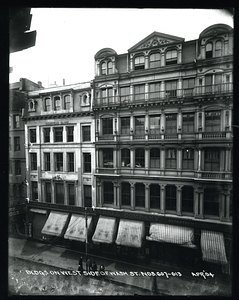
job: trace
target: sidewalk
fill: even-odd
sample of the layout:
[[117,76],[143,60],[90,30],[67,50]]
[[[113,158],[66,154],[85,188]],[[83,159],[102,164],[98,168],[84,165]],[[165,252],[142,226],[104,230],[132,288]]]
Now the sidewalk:
[[[172,267],[160,267],[149,265],[135,265],[130,263],[126,263],[97,256],[90,255],[92,261],[96,261],[98,268],[101,263],[105,266],[105,279],[117,283],[129,285],[142,288],[151,291],[155,288],[160,293],[167,295],[204,295],[231,296],[231,282],[220,278],[215,273],[214,277],[208,276],[205,272],[195,278],[188,270],[183,271]],[[78,269],[78,260],[81,255],[83,258],[83,267],[86,271],[85,256],[83,253],[60,247],[13,237],[9,237],[9,256],[12,256],[49,265],[71,271]],[[91,276],[95,278],[101,278],[92,272]],[[192,270],[196,275],[196,272],[203,272],[203,270]],[[86,277],[90,275],[85,273]],[[206,272],[210,272],[208,269]]]

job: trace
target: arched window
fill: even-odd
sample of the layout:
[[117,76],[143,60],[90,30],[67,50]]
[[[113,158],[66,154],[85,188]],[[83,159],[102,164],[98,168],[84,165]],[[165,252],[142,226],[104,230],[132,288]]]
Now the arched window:
[[106,73],[106,64],[104,61],[101,65],[101,75],[105,75]]
[[136,58],[135,56],[134,64],[134,68],[135,70],[144,69],[145,67],[145,61],[144,56],[137,56]]
[[50,99],[51,98],[45,98],[44,101],[44,110],[46,111],[50,111],[51,104]]
[[55,96],[54,99],[54,110],[60,110],[61,108],[60,97],[59,96]]
[[107,65],[107,74],[112,74],[113,72],[113,66],[111,61],[109,61]]
[[212,43],[208,43],[207,45],[206,43],[206,58],[212,58],[213,56],[213,52],[212,48],[213,50]]
[[149,67],[152,68],[156,68],[160,67],[160,53],[152,53],[149,57]]
[[177,50],[170,50],[166,52],[166,65],[178,64],[177,63]]
[[222,55],[222,45],[221,41],[217,41],[215,45],[215,57],[221,57]]
[[70,109],[70,95],[66,95],[65,97],[64,95],[64,109]]

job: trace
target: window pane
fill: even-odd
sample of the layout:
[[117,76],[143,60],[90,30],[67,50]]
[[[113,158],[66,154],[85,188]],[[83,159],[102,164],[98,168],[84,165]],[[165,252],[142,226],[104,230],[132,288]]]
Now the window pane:
[[43,129],[44,135],[44,141],[45,143],[50,142],[50,128],[45,128]]
[[91,173],[91,153],[83,153],[84,167],[84,173]]
[[130,167],[130,149],[122,149],[121,152],[121,166],[124,167]]
[[55,199],[57,204],[64,204],[64,187],[63,183],[55,183],[55,187],[56,199]]
[[183,133],[187,133],[194,132],[194,114],[183,114],[182,131]]
[[135,117],[135,134],[138,135],[136,134],[140,135],[144,135],[145,131],[145,117]]
[[145,163],[145,150],[142,148],[137,148],[135,151],[135,166],[136,168],[140,168],[143,167],[144,169]]
[[136,183],[135,186],[135,205],[139,207],[145,207],[145,187],[144,183]]
[[153,168],[160,168],[160,149],[156,148],[151,148],[150,151],[150,167]]
[[51,170],[50,161],[50,153],[44,153],[44,159],[45,167],[45,171],[50,171]]
[[114,202],[114,196],[113,183],[111,182],[105,182],[103,183],[104,199],[103,198],[104,202],[104,203],[109,204],[113,204]]
[[30,143],[36,143],[36,129],[30,129]]
[[150,116],[149,123],[150,121],[149,127],[150,125],[150,134],[160,134],[160,116]]
[[103,149],[103,167],[106,168],[113,168],[113,149],[107,148],[108,149]]
[[156,209],[160,209],[160,186],[157,184],[150,184],[150,208]]
[[56,127],[58,128],[54,128],[54,142],[63,142],[63,127]]
[[221,117],[221,112],[219,111],[212,111],[210,112],[205,112],[205,131],[208,132],[218,132],[220,131]]
[[193,213],[193,201],[194,197],[193,192],[194,194],[193,187],[189,186],[183,186],[182,191],[182,212],[189,212]]
[[210,188],[206,188],[204,191],[204,214],[219,216],[219,191],[216,189]]
[[75,171],[74,162],[74,153],[67,153],[68,167],[68,172],[73,172]]
[[106,119],[102,119],[103,131],[103,135],[108,134],[113,134],[113,119],[111,118],[104,118]]
[[55,159],[55,171],[59,171],[62,172],[63,170],[63,153],[55,153],[54,157]]
[[64,109],[70,109],[70,95],[66,95],[64,98]]
[[82,126],[83,140],[84,141],[90,141],[91,139],[91,137],[90,126]]
[[171,185],[167,185],[166,188],[166,210],[171,210],[176,211],[176,187]]
[[177,118],[176,114],[172,114],[174,115],[168,115],[164,116],[166,117],[166,134],[176,134],[177,132]]
[[51,191],[52,193],[51,188],[51,183],[50,182],[46,182],[45,185],[45,189],[46,201],[47,203],[51,203]]
[[85,207],[92,207],[92,193],[91,186],[87,185],[84,185],[84,203]]
[[68,197],[69,205],[75,205],[75,185],[73,184],[68,184]]
[[130,117],[123,117],[125,118],[121,118],[121,134],[129,134],[130,132]]
[[74,140],[74,127],[73,126],[69,126],[68,128],[67,126],[67,142],[73,142]]
[[121,186],[122,200],[122,205],[125,205],[130,206],[131,204],[131,192],[130,183],[126,182],[122,182]]

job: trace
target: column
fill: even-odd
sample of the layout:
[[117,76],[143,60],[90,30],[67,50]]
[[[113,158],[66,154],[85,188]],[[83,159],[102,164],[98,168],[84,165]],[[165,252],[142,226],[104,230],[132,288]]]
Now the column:
[[97,197],[98,201],[97,206],[102,207],[102,183],[101,181],[97,181]]
[[100,149],[96,148],[96,173],[100,172],[99,171],[98,168],[99,170],[99,150]]
[[177,198],[176,209],[177,215],[182,215],[182,189],[183,185],[176,185],[177,189]]
[[177,96],[182,97],[182,78],[179,78],[177,84]]
[[148,211],[150,210],[150,183],[144,183],[145,187],[145,210]]
[[161,67],[164,66],[165,66],[165,50],[163,47],[161,50]]
[[55,194],[55,182],[52,180],[51,180],[52,194],[51,193],[52,199],[52,203],[55,204],[56,203]]
[[160,209],[161,213],[163,213],[164,215],[165,211],[165,190],[166,184],[159,184],[160,186]]
[[130,71],[133,71],[134,70],[134,66],[133,59],[134,55],[132,54],[130,54]]
[[130,85],[130,102],[132,103],[134,100],[134,89],[133,85]]
[[116,71],[115,64],[115,57],[113,57],[111,58],[112,64],[112,69],[113,75]]
[[182,169],[182,149],[181,148],[177,148],[177,169],[181,171]]
[[135,208],[135,182],[130,182],[131,192],[131,210],[134,210]]
[[163,98],[165,98],[165,81],[161,81],[160,90],[160,96],[161,100]]
[[149,67],[149,60],[148,53],[149,53],[147,50],[145,53],[144,51],[145,59],[145,69],[148,69]]
[[194,197],[195,201],[194,206],[195,204],[194,211],[194,216],[197,218],[203,218],[203,209],[204,211],[203,204],[203,187],[200,185],[196,185],[194,191]]
[[[205,44],[204,44],[202,45],[201,46],[201,53],[202,59],[205,59],[205,55],[206,57],[205,52]],[[200,53],[200,48],[199,51]]]
[[164,139],[165,129],[165,115],[163,110],[162,109],[160,121],[161,133],[161,139]]
[[147,83],[145,83],[145,100],[147,101],[149,98],[149,84]]
[[113,163],[114,173],[117,173],[117,166],[118,168],[117,159],[117,149],[113,149]]
[[68,200],[67,185],[66,181],[63,182],[64,186],[64,205],[68,205],[69,201]]
[[160,151],[161,149],[160,154],[160,169],[163,170],[165,169],[165,148],[161,148]]
[[178,45],[178,57],[177,62],[178,64],[182,63],[182,52],[181,45]]
[[135,162],[135,149],[134,148],[130,148],[130,168],[134,168]]
[[145,147],[145,167],[146,171],[149,171],[150,165],[150,151],[149,147]]
[[96,67],[95,72],[96,76],[99,76],[100,74],[100,63],[98,59],[96,62]]
[[145,126],[146,140],[148,139],[148,135],[150,130],[149,125],[149,116],[148,112],[146,112],[145,117]]
[[181,139],[182,129],[182,114],[181,110],[179,110],[177,116],[177,123],[178,135],[179,139]]
[[63,126],[63,142],[66,143],[67,141],[67,135],[66,126]]
[[134,118],[132,114],[130,116],[130,140],[133,140],[134,128]]
[[119,183],[116,181],[113,182],[114,186],[114,207],[120,208],[119,207],[119,201],[120,197],[119,190]]

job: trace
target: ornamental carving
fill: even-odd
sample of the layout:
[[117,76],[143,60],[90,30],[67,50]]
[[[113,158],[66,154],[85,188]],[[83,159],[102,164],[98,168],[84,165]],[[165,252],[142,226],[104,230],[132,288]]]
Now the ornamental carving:
[[140,48],[144,48],[155,47],[161,45],[167,44],[171,42],[170,41],[166,39],[158,38],[154,38],[150,40],[143,44]]

